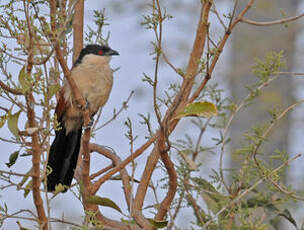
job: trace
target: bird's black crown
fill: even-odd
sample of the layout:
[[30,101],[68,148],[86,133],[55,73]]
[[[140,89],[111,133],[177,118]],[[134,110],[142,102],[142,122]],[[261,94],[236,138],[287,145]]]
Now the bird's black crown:
[[107,56],[118,55],[120,54],[116,51],[107,46],[103,45],[92,44],[88,45],[84,48],[81,51],[79,56],[74,65],[80,64],[82,60],[85,55],[89,54],[93,54],[101,56]]

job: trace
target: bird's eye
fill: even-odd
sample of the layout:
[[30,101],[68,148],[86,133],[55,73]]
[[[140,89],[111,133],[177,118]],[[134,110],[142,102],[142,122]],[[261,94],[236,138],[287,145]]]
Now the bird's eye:
[[100,49],[98,52],[99,55],[102,55],[103,53],[102,49],[101,51]]

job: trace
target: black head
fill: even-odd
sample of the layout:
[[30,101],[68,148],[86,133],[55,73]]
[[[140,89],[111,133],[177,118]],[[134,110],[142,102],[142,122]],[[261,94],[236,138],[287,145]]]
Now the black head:
[[109,47],[104,45],[91,44],[82,49],[78,58],[75,63],[75,65],[80,64],[84,56],[88,54],[92,54],[102,56],[106,56],[119,55],[119,53],[117,51],[113,50]]

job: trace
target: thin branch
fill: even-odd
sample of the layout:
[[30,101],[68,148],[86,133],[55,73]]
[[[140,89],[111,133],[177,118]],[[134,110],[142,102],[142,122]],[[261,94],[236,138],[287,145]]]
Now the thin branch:
[[[32,163],[33,167],[32,174],[32,186],[33,198],[34,202],[38,215],[38,221],[39,225],[42,230],[48,230],[48,220],[46,216],[40,192],[40,183],[41,185],[40,176],[40,156],[42,151],[40,146],[38,133],[36,132],[31,137],[32,141],[31,145],[32,151]],[[34,50],[33,44],[33,40],[34,34],[29,14],[29,9],[28,5],[29,3],[23,0],[23,5],[27,28],[29,32],[29,41],[27,63],[27,69],[26,67],[27,74],[31,74],[33,66],[33,48]],[[30,89],[25,95],[27,111],[28,124],[30,128],[33,127],[37,127],[37,123],[35,119],[35,112],[34,108],[35,102],[32,91]]]
[[175,195],[177,187],[177,174],[175,170],[174,165],[169,156],[167,152],[164,152],[160,154],[161,156],[161,158],[167,170],[167,171],[169,178],[169,186],[168,191],[166,196],[160,204],[158,210],[157,214],[155,215],[155,219],[158,220],[163,220],[163,219],[167,213],[170,207]]
[[0,170],[0,174],[6,174],[10,175],[23,177],[26,176],[34,176],[30,173],[26,174],[18,173],[10,171],[8,171]]
[[[113,115],[112,118],[111,118],[107,121],[98,127],[96,128],[95,129],[93,125],[93,130],[96,131],[103,128],[104,127],[117,118],[118,115],[125,109],[126,109],[130,100],[134,94],[134,91],[131,91],[127,99],[124,101],[123,102],[121,107],[118,111],[118,112]],[[96,122],[99,120],[99,116],[96,120]],[[96,124],[98,123],[94,123]]]
[[90,179],[92,180],[97,177],[113,168],[115,166],[112,164],[102,169],[95,173],[90,175]]
[[73,37],[73,60],[73,64],[76,61],[83,47],[83,32],[84,10],[84,0],[78,0],[77,4],[75,6],[74,16],[72,24],[74,32]]
[[24,94],[20,91],[15,89],[13,89],[8,86],[2,81],[0,79],[0,86],[1,88],[9,93],[11,93],[15,95],[22,95]]
[[243,17],[240,18],[240,21],[251,25],[260,26],[270,26],[279,24],[283,24],[294,21],[300,18],[304,17],[304,13],[301,14],[296,16],[286,18],[278,19],[280,20],[275,20],[267,22],[258,22],[253,20],[247,19]]
[[224,22],[220,16],[217,10],[215,3],[213,3],[213,7],[212,11],[216,16],[218,20],[223,27],[226,32],[227,28]]
[[304,76],[304,72],[277,72],[273,74],[286,75],[301,76]]
[[194,198],[189,191],[189,181],[187,180],[185,180],[184,183],[185,190],[187,194],[186,193],[186,198],[191,205],[191,206],[193,210],[198,223],[200,223],[200,224],[204,222],[204,221],[201,214],[201,209],[197,203],[197,200],[195,199]]
[[167,229],[170,230],[171,230],[174,225],[174,222],[182,206],[182,202],[184,198],[185,194],[185,191],[182,191],[182,193],[179,198],[178,201],[177,205],[173,214],[173,216],[170,216],[171,218],[170,222]]
[[196,91],[195,91],[191,97],[188,102],[189,103],[193,102],[200,94],[201,92],[205,87],[208,81],[210,80],[215,67],[222,52],[228,39],[230,36],[231,32],[234,28],[241,20],[241,19],[247,12],[251,7],[253,4],[255,0],[250,0],[246,6],[243,10],[236,18],[236,19],[231,18],[231,20],[228,28],[225,33],[225,34],[220,43],[213,58],[212,62],[209,68],[209,71],[207,72],[203,81]]
[[111,178],[114,174],[118,172],[131,162],[132,160],[137,158],[139,156],[156,140],[158,135],[159,135],[159,132],[158,132],[153,136],[145,143],[139,148],[130,156],[128,157],[114,168],[109,172],[102,177],[101,179],[102,183],[107,180]]

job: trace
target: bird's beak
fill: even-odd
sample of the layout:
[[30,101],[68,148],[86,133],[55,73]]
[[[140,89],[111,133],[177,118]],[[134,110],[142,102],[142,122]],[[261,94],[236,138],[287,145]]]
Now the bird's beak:
[[116,51],[111,49],[108,53],[109,56],[115,55],[119,55],[120,54]]

